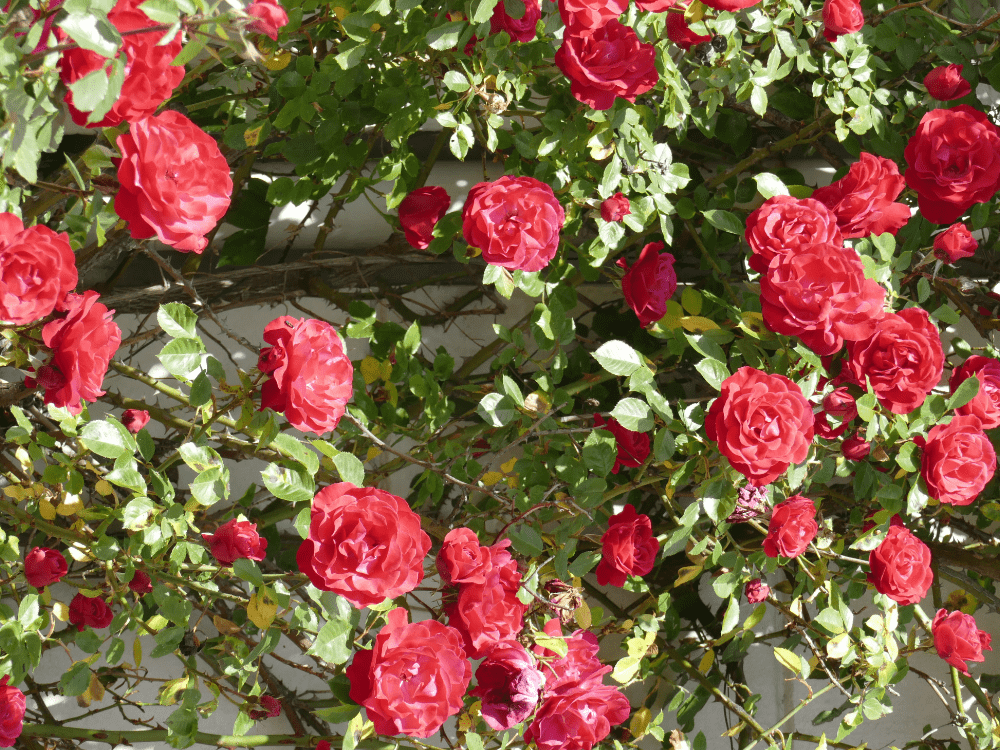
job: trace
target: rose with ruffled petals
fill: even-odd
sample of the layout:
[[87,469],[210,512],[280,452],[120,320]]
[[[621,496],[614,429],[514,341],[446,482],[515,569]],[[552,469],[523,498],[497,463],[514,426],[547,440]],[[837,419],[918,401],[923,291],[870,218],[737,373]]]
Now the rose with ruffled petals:
[[495,7],[491,20],[491,33],[495,34],[505,30],[513,40],[521,42],[528,42],[533,40],[537,34],[536,26],[541,17],[541,9],[539,0],[522,0],[524,7],[524,12],[522,16],[516,19],[507,13],[506,0],[499,0]]
[[608,21],[616,19],[628,9],[629,0],[557,0],[559,12],[564,24],[567,28],[596,28],[602,26]]
[[0,747],[14,747],[23,730],[23,722],[26,706],[25,696],[21,690],[9,684],[10,676],[4,676],[0,682]]
[[984,429],[990,429],[1000,426],[1000,362],[994,359],[972,354],[961,366],[954,369],[949,382],[950,390],[953,395],[960,384],[973,375],[979,380],[978,392],[969,403],[955,409],[958,415],[973,415],[979,419]]
[[113,612],[103,599],[87,597],[82,593],[77,593],[71,601],[69,607],[69,624],[76,626],[77,630],[81,632],[88,626],[93,628],[100,629],[108,627],[114,618]]
[[770,587],[759,578],[755,578],[747,583],[744,590],[744,594],[749,604],[757,604],[765,601],[770,594]]
[[858,161],[852,164],[847,174],[829,186],[818,188],[812,195],[812,199],[823,203],[835,216],[840,230],[844,238],[856,238],[888,232],[895,235],[910,219],[910,208],[904,204],[894,202],[904,188],[904,182],[894,161],[862,151]]
[[923,82],[930,96],[940,101],[949,101],[965,97],[971,93],[971,84],[962,75],[963,65],[955,64],[935,67],[926,75]]
[[815,538],[818,531],[818,525],[815,519],[817,510],[814,501],[796,494],[775,506],[769,525],[767,535],[763,542],[763,550],[768,557],[778,557],[779,555],[790,558],[796,557],[806,550],[810,542]]
[[635,313],[643,327],[648,327],[662,318],[666,312],[666,303],[675,292],[677,287],[677,277],[673,266],[675,259],[671,253],[659,253],[665,245],[660,242],[646,244],[636,262],[631,268],[623,257],[615,263],[626,272],[622,279],[622,291],[628,305]]
[[266,555],[267,540],[260,537],[257,531],[257,525],[244,520],[231,519],[216,529],[215,534],[203,533],[202,537],[209,546],[210,552],[217,561],[224,565],[232,565],[237,559],[247,559],[257,561],[262,561]]
[[935,236],[933,245],[935,258],[947,263],[953,263],[962,258],[972,257],[978,248],[978,243],[964,223],[957,223]]
[[450,585],[471,584],[485,584],[492,567],[490,548],[481,546],[478,537],[474,531],[465,527],[449,530],[444,539],[442,547],[436,558],[436,566],[442,579]]
[[609,222],[621,222],[624,216],[631,214],[631,211],[629,199],[621,192],[617,192],[612,196],[604,200],[600,207],[600,211],[602,219]]
[[637,513],[632,505],[626,504],[621,512],[610,517],[608,523],[608,527],[601,539],[602,549],[602,557],[595,572],[599,584],[623,587],[629,576],[644,576],[653,570],[659,550],[659,543],[652,534],[651,520],[647,515]]
[[976,416],[955,416],[948,425],[936,425],[929,431],[921,460],[921,475],[927,485],[929,495],[944,503],[957,506],[970,505],[982,491],[995,473],[997,462],[994,449]]
[[824,24],[824,36],[827,41],[833,42],[840,36],[860,31],[864,25],[864,17],[861,9],[860,0],[825,0],[822,12]]
[[68,566],[66,560],[62,553],[54,549],[42,547],[34,547],[25,557],[24,565],[27,582],[32,586],[39,589],[57,582],[68,572]]
[[446,213],[450,205],[450,196],[444,188],[437,186],[430,186],[415,189],[399,204],[398,213],[400,224],[404,231],[405,238],[410,245],[418,249],[426,249],[433,240],[433,230],[435,225]]
[[978,629],[974,616],[958,611],[949,612],[943,608],[938,610],[931,625],[935,649],[941,658],[968,676],[969,674],[967,662],[981,662],[985,660],[983,651],[992,651],[990,634]]
[[66,295],[76,287],[78,280],[76,261],[66,233],[55,233],[46,226],[38,225],[25,229],[20,219],[9,213],[0,213],[0,319],[16,325],[25,325],[46,317],[62,304]]
[[933,574],[930,567],[931,559],[930,549],[926,545],[904,526],[890,525],[885,539],[874,549],[870,552],[869,561],[870,571],[867,576],[869,582],[881,593],[902,605],[918,603],[925,595],[933,582]]
[[522,722],[534,711],[539,699],[539,694],[545,679],[534,658],[521,644],[514,641],[504,641],[494,645],[489,653],[476,670],[477,687],[470,691],[470,696],[481,698],[481,714],[488,726],[497,731],[504,731]]
[[753,270],[763,274],[775,258],[815,245],[842,245],[842,236],[837,224],[837,218],[823,203],[813,199],[801,199],[788,196],[772,196],[749,215],[746,221],[745,238],[752,252],[748,262]]
[[677,0],[636,0],[635,5],[641,10],[649,12],[666,12],[674,5]]
[[274,0],[256,0],[247,9],[247,15],[255,19],[248,27],[250,31],[263,34],[276,41],[278,37],[278,31],[289,23],[289,18],[284,8]]

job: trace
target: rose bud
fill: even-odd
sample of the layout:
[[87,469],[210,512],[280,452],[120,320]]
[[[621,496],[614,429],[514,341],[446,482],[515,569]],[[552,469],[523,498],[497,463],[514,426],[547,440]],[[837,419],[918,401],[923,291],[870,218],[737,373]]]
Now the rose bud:
[[210,546],[210,551],[217,561],[224,565],[231,565],[236,559],[248,559],[256,561],[264,560],[267,544],[267,540],[260,537],[257,532],[257,525],[244,520],[230,519],[216,530],[214,534],[203,533],[202,537]]
[[944,609],[939,609],[932,623],[932,634],[935,648],[942,659],[968,676],[967,662],[984,662],[983,651],[991,651],[991,635],[984,631],[979,630],[973,617],[960,611],[948,612]]
[[601,205],[600,210],[602,218],[606,221],[611,222],[621,222],[624,216],[631,214],[630,203],[628,198],[622,192],[617,192],[616,194],[604,200]]
[[50,548],[36,547],[26,555],[24,563],[26,579],[31,586],[40,589],[57,582],[67,573],[68,566],[64,556],[56,550]]
[[145,410],[133,409],[128,409],[123,412],[122,419],[122,423],[130,433],[136,434],[147,425],[150,419],[149,412]]
[[757,604],[766,600],[770,593],[770,587],[759,578],[755,578],[748,582],[745,587],[744,593],[749,604]]
[[926,75],[923,82],[930,96],[940,101],[949,101],[965,97],[971,93],[971,84],[962,75],[963,66],[955,64],[935,67]]
[[978,248],[978,243],[972,235],[964,223],[955,223],[943,232],[935,236],[933,245],[935,258],[947,263],[954,263],[960,259],[973,256]]

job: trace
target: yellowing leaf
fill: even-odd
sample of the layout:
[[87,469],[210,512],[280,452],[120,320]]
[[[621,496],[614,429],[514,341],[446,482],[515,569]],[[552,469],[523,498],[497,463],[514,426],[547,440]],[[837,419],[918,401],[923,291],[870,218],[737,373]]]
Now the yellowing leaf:
[[[258,144],[261,134],[264,128],[263,124],[253,128],[247,128],[243,133],[244,140],[248,148],[253,148]],[[287,61],[284,65],[288,65]]]
[[694,579],[700,575],[703,569],[703,565],[696,565],[683,567],[679,570],[679,574],[674,583],[674,588]]
[[141,664],[143,656],[143,651],[141,643],[141,638],[136,638],[133,642],[133,656],[135,663],[135,667],[138,668]]
[[701,333],[707,330],[713,330],[719,328],[718,324],[707,318],[699,316],[687,316],[680,319],[681,326],[686,330],[693,333]]
[[265,67],[270,70],[281,70],[285,68],[290,64],[291,59],[291,55],[287,50],[282,50],[268,57],[263,60]]
[[503,479],[503,475],[499,472],[493,471],[489,471],[484,474],[481,481],[486,486],[493,486]]
[[774,650],[775,657],[780,664],[795,673],[801,672],[802,663],[800,657],[792,651],[777,647]]
[[501,465],[501,470],[506,474],[512,473],[517,462],[517,458],[515,457],[506,462]]
[[347,8],[340,6],[335,6],[331,9],[338,20],[341,20],[349,14],[349,10]]
[[106,496],[111,496],[114,492],[112,485],[104,479],[100,479],[95,485],[95,490],[100,494]]
[[696,0],[690,4],[684,14],[685,20],[690,24],[701,20],[704,13],[704,5],[698,0]]
[[690,315],[699,315],[703,306],[703,299],[699,292],[692,287],[688,286],[683,289],[681,301],[683,307]]
[[370,30],[372,33],[379,31],[381,27],[379,23],[375,23],[371,25]]
[[81,512],[84,508],[83,503],[79,495],[71,494],[67,494],[59,505],[55,509],[58,514],[62,516],[71,516]]
[[766,336],[770,334],[764,323],[762,314],[757,312],[742,312],[742,321],[740,327],[757,336],[757,337]]
[[697,670],[703,674],[707,675],[713,665],[715,658],[715,653],[713,649],[708,649],[700,661]]
[[541,414],[551,408],[551,402],[545,395],[537,391],[534,391],[526,396],[524,402],[525,409],[535,414]]
[[5,495],[19,502],[32,495],[32,493],[30,489],[19,486],[9,486],[2,489]]
[[393,364],[388,360],[386,360],[380,363],[380,375],[382,379],[388,381],[391,377]]
[[371,356],[367,356],[360,362],[360,369],[366,385],[370,385],[381,377],[381,366],[377,359]]
[[63,622],[68,621],[69,613],[68,605],[63,602],[57,602],[52,605],[53,615],[59,620]]
[[41,515],[44,520],[51,521],[55,519],[57,514],[55,508],[47,498],[41,498],[39,505],[39,510]]
[[212,617],[213,623],[219,632],[225,635],[233,635],[241,632],[241,628],[236,623],[217,615]]
[[256,591],[251,597],[247,607],[247,613],[249,618],[256,626],[262,630],[269,628],[275,617],[277,610],[277,604],[267,596],[266,592]]
[[652,718],[652,714],[649,708],[643,707],[634,713],[629,725],[629,730],[634,739],[638,739],[645,735]]
[[382,450],[374,446],[370,446],[368,450],[366,455],[365,462],[369,462],[371,461],[382,453]]
[[588,604],[584,600],[579,607],[574,612],[574,617],[577,624],[580,628],[586,630],[590,628],[592,624],[592,613]]
[[100,681],[95,673],[91,673],[90,684],[87,691],[92,699],[99,702],[104,698],[105,693],[105,689],[102,682]]

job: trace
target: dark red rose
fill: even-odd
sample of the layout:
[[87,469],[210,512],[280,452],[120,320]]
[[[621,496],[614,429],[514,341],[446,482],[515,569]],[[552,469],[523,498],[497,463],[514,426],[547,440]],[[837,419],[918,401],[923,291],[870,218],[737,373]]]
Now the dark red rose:
[[680,12],[668,14],[666,27],[668,39],[675,44],[685,50],[689,50],[692,46],[712,40],[710,35],[700,35],[693,32],[685,19],[684,14]]
[[769,484],[786,471],[790,464],[805,461],[814,433],[814,420],[811,406],[795,383],[780,374],[770,375],[745,365],[723,381],[720,396],[712,403],[705,420],[706,436],[718,443],[720,452],[727,458],[732,466],[757,487]]
[[927,592],[933,582],[933,574],[930,567],[931,559],[930,548],[903,526],[890,525],[886,537],[880,545],[870,552],[868,580],[878,591],[903,606],[919,602]]
[[555,56],[555,63],[571,81],[571,92],[576,99],[595,110],[608,110],[618,97],[633,103],[637,96],[653,88],[660,79],[655,66],[655,46],[641,42],[633,30],[613,18],[602,26],[594,28],[567,27],[562,44]]
[[343,341],[331,325],[323,321],[282,316],[267,324],[262,338],[273,347],[261,350],[259,369],[271,376],[261,388],[261,409],[270,408],[284,415],[290,424],[301,431],[321,435],[336,428],[353,393],[353,366],[345,351]]
[[54,549],[42,547],[34,547],[25,557],[24,565],[27,582],[32,586],[39,589],[57,582],[68,572],[68,566],[63,554]]
[[490,548],[481,546],[475,532],[465,526],[449,531],[443,541],[443,545],[436,558],[436,566],[442,579],[450,585],[468,584],[485,584],[492,567]]
[[841,453],[847,458],[854,461],[860,461],[866,458],[870,453],[870,443],[862,438],[859,432],[841,442]]
[[541,17],[540,0],[521,0],[525,9],[523,15],[516,19],[508,15],[505,0],[499,0],[495,7],[491,20],[491,33],[495,34],[505,30],[512,39],[521,42],[530,42],[537,36],[536,26]]
[[69,608],[69,622],[82,632],[88,626],[97,629],[107,628],[114,618],[113,612],[102,598],[90,598],[81,593],[77,593],[71,601]]
[[210,545],[210,551],[214,558],[223,565],[231,565],[236,559],[248,559],[256,561],[264,560],[268,540],[259,537],[256,524],[235,519],[231,519],[216,529],[214,534],[202,533],[205,542]]
[[769,525],[767,535],[763,542],[763,550],[768,557],[776,557],[780,555],[790,558],[796,557],[806,550],[810,542],[816,537],[818,526],[815,518],[817,509],[813,501],[800,495],[796,495],[775,506]]
[[839,36],[860,31],[864,25],[864,19],[859,0],[825,0],[822,12],[824,24],[824,36],[827,41],[834,42]]
[[179,251],[201,253],[207,245],[206,234],[212,231],[229,208],[233,185],[228,165],[214,139],[181,113],[170,110],[130,124],[130,131],[116,138],[122,157],[118,165],[119,188],[114,207],[117,214],[128,223],[132,238],[143,239],[157,236],[160,241]]
[[20,219],[9,213],[0,213],[0,319],[16,325],[25,325],[46,317],[61,305],[66,295],[76,287],[78,280],[76,261],[66,233],[58,234],[40,224],[25,229]]
[[565,214],[551,187],[533,178],[504,176],[495,181],[479,183],[470,190],[463,209],[463,235],[469,246],[481,249],[484,262],[507,268],[532,272],[544,269],[555,255],[559,245],[559,235],[565,220]]
[[444,188],[437,186],[419,188],[413,191],[399,204],[398,213],[400,224],[410,245],[418,249],[426,249],[432,241],[434,226],[446,213],[450,205],[450,197]]
[[659,550],[659,543],[653,535],[650,517],[643,514],[637,514],[633,506],[626,504],[621,512],[610,517],[608,523],[608,527],[601,539],[602,549],[602,558],[595,571],[599,585],[624,586],[628,576],[644,576],[653,570]]
[[660,241],[645,245],[635,264],[631,268],[623,257],[615,263],[626,272],[622,279],[622,292],[629,307],[634,311],[643,327],[648,327],[662,318],[666,312],[666,304],[676,291],[677,279],[673,265],[675,261],[673,254],[659,252],[665,246]]
[[868,340],[847,343],[848,358],[843,372],[851,381],[863,388],[868,380],[881,404],[896,414],[906,414],[921,405],[941,377],[943,370],[944,356],[939,333],[926,312],[919,308],[907,308],[897,313],[889,313],[879,321],[875,334]]
[[603,201],[600,207],[602,219],[609,222],[621,222],[624,216],[631,214],[630,203],[628,198],[622,192],[618,192]]
[[251,708],[249,711],[250,718],[256,721],[279,716],[281,712],[281,704],[272,696],[265,695],[259,698],[258,708]]
[[0,682],[0,747],[13,747],[23,730],[23,719],[26,707],[25,695],[18,688],[8,684],[10,677],[5,675]]
[[248,27],[250,31],[263,34],[276,41],[278,37],[278,30],[289,23],[288,15],[282,6],[274,0],[258,0],[250,5],[246,11],[249,16],[255,19]]
[[940,101],[949,101],[965,97],[971,93],[971,85],[962,75],[963,65],[951,64],[935,67],[926,75],[923,82],[930,96]]
[[142,571],[136,570],[128,585],[130,590],[140,596],[153,592],[153,586],[149,575]]
[[122,419],[122,423],[130,433],[136,434],[147,425],[150,420],[149,412],[145,410],[135,409],[128,409],[123,412]]
[[600,27],[610,20],[615,20],[628,9],[628,0],[557,0],[560,15],[567,28],[582,28],[587,29]]
[[765,601],[770,594],[770,587],[759,578],[755,578],[747,583],[744,590],[744,594],[749,604],[757,604]]
[[423,579],[423,561],[431,546],[431,539],[421,528],[420,516],[411,510],[405,500],[383,490],[344,482],[326,486],[313,499],[309,535],[299,548],[297,559],[299,568],[318,589],[338,593],[360,609],[412,591]]
[[836,429],[829,424],[827,412],[821,410],[814,415],[814,431],[816,436],[828,440],[832,440],[840,438],[850,427],[850,421],[843,421]]
[[377,734],[387,736],[402,734],[414,737],[431,737],[451,717],[462,709],[464,696],[472,677],[472,669],[463,649],[461,636],[455,629],[433,620],[409,623],[405,609],[397,608],[387,613],[386,624],[376,637],[373,649],[356,651],[352,662],[345,671],[350,683],[350,698],[365,707]]
[[967,404],[956,409],[958,415],[972,415],[979,419],[984,429],[990,429],[1000,426],[1000,361],[978,355],[972,355],[960,366],[954,369],[949,384],[951,393],[955,392],[960,384],[973,375],[977,377],[980,385],[976,396]]
[[926,483],[929,495],[946,504],[961,506],[970,505],[982,491],[995,473],[997,462],[993,446],[982,429],[980,421],[976,416],[954,416],[948,425],[936,425],[930,429],[921,459],[921,475]]
[[839,387],[823,398],[823,410],[830,415],[845,421],[849,421],[853,419],[857,416],[856,400],[850,393],[847,387]]
[[862,151],[858,161],[852,164],[847,174],[839,180],[828,186],[819,188],[811,194],[813,199],[822,203],[835,215],[840,230],[844,238],[856,238],[888,232],[895,235],[910,219],[910,208],[904,204],[894,202],[903,190],[904,182],[895,163],[890,160]]
[[933,245],[935,258],[947,263],[953,263],[962,258],[972,257],[978,248],[978,244],[964,223],[957,223],[935,236]]
[[837,218],[825,205],[814,199],[801,199],[788,196],[772,196],[748,216],[746,223],[745,238],[752,252],[748,262],[751,268],[761,274],[765,273],[773,259],[815,245],[843,245],[842,236],[837,224]]
[[621,467],[635,468],[641,466],[650,453],[650,439],[648,434],[635,432],[623,427],[618,421],[613,418],[606,420],[599,414],[594,414],[596,427],[610,431],[615,437],[617,449],[616,459],[612,470],[612,474],[617,474]]
[[962,104],[950,109],[936,109],[924,114],[914,135],[910,138],[904,151],[908,167],[904,175],[906,184],[917,192],[920,212],[927,220],[937,224],[951,224],[975,204],[990,201],[1000,187],[1000,131],[984,113]]
[[488,726],[497,731],[504,731],[522,722],[534,711],[539,699],[539,693],[544,682],[544,677],[537,667],[535,660],[523,646],[515,641],[505,641],[496,644],[476,670],[477,687],[470,691],[470,695],[481,699],[481,714]]
[[969,674],[967,662],[984,662],[983,651],[992,651],[990,633],[979,630],[973,616],[957,611],[949,612],[943,608],[938,610],[932,623],[932,634],[935,648],[942,659],[968,676]]

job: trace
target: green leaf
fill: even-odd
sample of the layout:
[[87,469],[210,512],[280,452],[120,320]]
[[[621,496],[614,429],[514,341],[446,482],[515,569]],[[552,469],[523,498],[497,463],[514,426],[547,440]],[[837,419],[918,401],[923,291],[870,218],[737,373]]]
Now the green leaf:
[[783,181],[774,173],[764,172],[754,176],[754,179],[758,187],[758,191],[767,199],[779,195],[789,195],[789,192]]
[[515,550],[524,555],[531,557],[535,557],[541,555],[544,549],[544,544],[539,532],[532,527],[527,525],[513,526],[507,530],[506,535],[510,539]]
[[[113,58],[122,44],[122,39],[118,31],[108,20],[105,14],[91,12],[86,14],[70,14],[57,24],[68,36],[82,48],[96,53],[106,58]],[[74,103],[76,103],[76,98],[74,93]]]
[[430,48],[440,51],[448,50],[454,48],[458,45],[459,39],[465,29],[469,28],[468,22],[463,21],[453,21],[427,31],[426,40]]
[[592,471],[600,476],[605,476],[611,472],[617,456],[617,444],[613,435],[605,430],[596,429],[589,434],[582,448],[582,454],[585,465]]
[[628,376],[644,365],[642,357],[635,349],[625,342],[617,340],[612,340],[601,345],[592,355],[606,371],[618,376]]
[[363,485],[365,472],[363,464],[360,459],[348,452],[340,452],[332,459],[335,466],[342,479],[359,487]]
[[946,402],[948,410],[957,409],[969,403],[979,393],[980,383],[977,377],[973,375],[962,382]]
[[73,103],[81,112],[92,112],[102,103],[108,92],[109,84],[109,76],[105,69],[100,68],[87,74],[76,81],[68,85],[73,95]]
[[739,621],[740,613],[739,600],[739,596],[733,596],[730,601],[723,619],[721,632],[722,636],[734,630]]
[[738,235],[744,234],[745,224],[736,215],[728,211],[713,209],[704,211],[704,215],[710,224],[719,230]]
[[630,397],[625,397],[619,401],[611,414],[624,428],[636,432],[646,432],[652,429],[654,425],[652,412],[648,405],[642,400]]
[[306,653],[310,655],[314,655],[332,664],[341,664],[346,663],[353,653],[353,640],[350,636],[354,628],[349,620],[330,620],[320,630],[313,644]]
[[469,17],[472,24],[477,25],[488,21],[492,16],[496,4],[496,0],[472,0]]
[[444,77],[444,84],[451,90],[460,93],[466,91],[470,88],[470,84],[467,78],[462,72],[455,70],[449,70]]
[[171,24],[176,23],[179,19],[179,13],[176,5],[168,0],[147,0],[138,7],[152,20],[161,24]]
[[874,416],[874,410],[877,403],[876,396],[872,393],[867,393],[857,399],[856,404],[859,416],[866,423],[871,422]]
[[707,358],[700,361],[695,365],[695,369],[700,373],[707,383],[717,390],[721,390],[721,385],[724,380],[730,376],[728,369],[724,363],[714,359]]
[[275,497],[292,503],[311,502],[316,492],[315,482],[305,469],[283,463],[270,463],[261,474],[265,486]]
[[236,576],[245,581],[252,584],[257,587],[263,586],[264,582],[262,574],[256,562],[245,558],[238,558],[233,563],[233,571]]
[[477,408],[477,412],[486,423],[495,427],[503,427],[517,416],[516,408],[513,403],[507,396],[497,393],[489,393],[482,398]]
[[127,440],[120,430],[110,422],[101,420],[85,424],[80,437],[81,442],[91,451],[103,457],[116,459],[122,456],[132,455],[137,447],[131,437]]
[[157,356],[167,371],[179,379],[190,380],[201,371],[202,356],[206,351],[204,345],[199,339],[185,338],[177,338],[167,343]]
[[63,695],[70,696],[77,696],[83,694],[89,685],[91,673],[88,661],[78,661],[72,665],[68,671],[62,675],[59,681],[60,691]]

